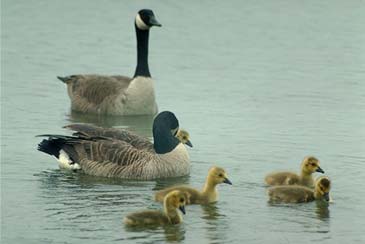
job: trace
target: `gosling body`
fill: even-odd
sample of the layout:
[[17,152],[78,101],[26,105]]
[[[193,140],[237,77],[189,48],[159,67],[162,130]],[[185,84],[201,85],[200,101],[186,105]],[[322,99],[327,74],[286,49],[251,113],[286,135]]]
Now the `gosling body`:
[[324,172],[320,167],[320,164],[318,159],[314,157],[305,157],[302,162],[301,165],[301,170],[300,174],[297,174],[293,172],[286,172],[288,171],[280,172],[276,172],[268,174],[265,178],[265,180],[266,184],[271,185],[301,185],[309,187],[314,187],[314,182],[312,174],[315,172],[325,173]]
[[162,202],[165,196],[170,192],[176,190],[183,192],[187,195],[188,199],[187,204],[208,204],[217,201],[218,197],[218,193],[216,189],[216,186],[221,183],[232,184],[228,178],[225,170],[219,167],[212,167],[209,171],[205,184],[201,192],[200,191],[191,187],[182,185],[183,186],[173,186],[156,192],[155,197],[155,201]]
[[153,210],[149,210],[145,211],[137,212],[127,215],[124,219],[124,223],[128,226],[138,226],[161,225],[175,225],[180,223],[184,220],[181,215],[178,211],[178,208],[184,215],[185,213],[186,195],[180,191],[173,191],[164,197],[164,211]]
[[319,177],[316,181],[314,190],[308,187],[297,185],[289,185],[273,186],[268,189],[269,202],[297,203],[310,202],[316,200],[325,199],[323,200],[329,201],[330,199],[329,195],[330,187],[330,180],[326,177]]

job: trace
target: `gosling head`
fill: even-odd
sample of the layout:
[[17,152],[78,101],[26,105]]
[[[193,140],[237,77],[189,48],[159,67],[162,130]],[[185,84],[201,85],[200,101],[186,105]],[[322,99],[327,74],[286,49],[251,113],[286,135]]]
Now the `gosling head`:
[[228,178],[226,171],[222,168],[218,167],[213,167],[209,170],[208,175],[209,182],[210,181],[214,184],[218,184],[225,183],[231,185],[232,185],[232,183]]
[[324,198],[327,202],[330,200],[329,193],[331,187],[331,183],[328,177],[322,176],[324,177],[321,177],[317,178],[315,185],[315,198],[317,199]]
[[312,156],[308,156],[307,158],[306,156],[302,162],[302,171],[307,172],[305,173],[311,174],[315,172],[317,172],[324,173],[324,172],[320,166],[320,163],[318,159]]
[[152,26],[156,26],[161,27],[161,25],[156,19],[154,14],[152,10],[148,9],[143,9],[139,11],[135,19],[135,23],[137,28],[141,30],[149,30]]
[[183,214],[187,213],[185,211],[185,206],[187,202],[187,194],[186,194],[183,192],[178,190],[174,190],[166,195],[164,200],[165,206],[170,209],[179,209]]
[[190,136],[188,132],[187,131],[183,129],[179,129],[176,135],[176,136],[179,140],[180,142],[189,146],[189,147],[193,147],[193,146],[190,140]]

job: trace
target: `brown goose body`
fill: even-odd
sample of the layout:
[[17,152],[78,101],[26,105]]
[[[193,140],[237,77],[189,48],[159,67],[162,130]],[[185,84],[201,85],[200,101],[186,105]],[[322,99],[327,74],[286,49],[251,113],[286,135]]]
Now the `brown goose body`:
[[[126,131],[113,131],[116,129],[110,129],[104,130],[101,128],[94,130],[95,126],[81,125],[72,125],[68,127],[80,131],[75,133],[74,136],[46,135],[49,138],[44,140],[39,144],[38,150],[56,157],[61,168],[70,169],[80,169],[85,173],[91,175],[107,177],[114,177],[128,179],[148,180],[162,178],[183,176],[190,174],[190,159],[186,147],[175,137],[171,134],[171,130],[178,131],[178,122],[173,113],[165,111],[159,114],[154,121],[154,144],[143,138]],[[108,137],[111,132],[116,132],[114,136]]]
[[112,115],[132,115],[157,114],[157,105],[155,100],[154,83],[149,72],[148,57],[149,29],[153,26],[162,26],[156,20],[153,12],[148,9],[141,9],[138,13],[135,19],[135,26],[137,41],[137,66],[133,78],[117,75],[108,76],[95,74],[85,75],[80,74],[57,78],[66,84],[71,103],[72,110],[85,113]]

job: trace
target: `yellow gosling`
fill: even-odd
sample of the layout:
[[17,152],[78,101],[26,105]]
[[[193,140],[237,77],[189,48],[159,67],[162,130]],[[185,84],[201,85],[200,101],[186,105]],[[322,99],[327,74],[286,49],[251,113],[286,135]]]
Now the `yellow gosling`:
[[312,175],[315,172],[325,173],[324,172],[320,167],[320,163],[318,159],[314,157],[310,156],[304,158],[301,164],[301,171],[299,176],[298,174],[291,172],[276,172],[268,174],[265,178],[265,182],[269,185],[301,185],[309,187],[313,187],[314,185],[314,181]]
[[173,225],[178,224],[182,222],[182,215],[176,210],[179,209],[185,215],[186,194],[180,191],[171,191],[164,199],[164,211],[153,210],[149,210],[138,212],[132,213],[128,215],[124,218],[124,223],[128,226],[139,226],[160,225]]
[[314,190],[310,188],[303,186],[295,185],[291,185],[273,186],[268,189],[269,201],[272,202],[295,203],[311,202],[311,201],[324,199],[325,201],[329,202],[330,200],[329,192],[331,187],[331,183],[328,177],[322,176],[324,177],[319,177],[316,181]]
[[232,185],[231,181],[228,178],[226,173],[224,169],[219,167],[213,167],[209,170],[205,185],[202,191],[192,188],[188,186],[173,186],[156,192],[155,197],[155,201],[162,202],[164,198],[168,193],[172,191],[177,190],[184,192],[188,198],[187,204],[206,204],[211,203],[217,201],[218,195],[216,188],[218,184],[224,183]]
[[193,146],[190,140],[190,136],[188,132],[187,131],[183,129],[179,129],[176,135],[176,138],[178,138],[180,142],[189,146],[189,147],[193,147]]

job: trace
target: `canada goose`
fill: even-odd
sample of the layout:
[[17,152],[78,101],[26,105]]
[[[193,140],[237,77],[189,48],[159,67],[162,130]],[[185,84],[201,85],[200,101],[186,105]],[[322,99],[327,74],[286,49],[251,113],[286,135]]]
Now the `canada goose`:
[[154,120],[153,127],[153,136],[154,138],[153,151],[139,147],[135,147],[133,143],[102,136],[90,136],[86,133],[77,133],[73,136],[47,135],[48,139],[43,140],[38,146],[38,150],[54,156],[58,159],[60,167],[73,170],[81,169],[85,173],[91,175],[109,177],[115,177],[129,179],[147,180],[170,177],[176,177],[190,174],[190,159],[186,147],[174,136],[177,132],[179,128],[179,122],[172,112],[165,111],[158,114]]
[[268,174],[265,178],[265,182],[269,185],[302,185],[310,187],[314,187],[314,182],[313,180],[312,173],[317,172],[324,173],[324,171],[320,168],[320,164],[318,159],[314,157],[310,156],[303,158],[303,160],[301,166],[301,172],[299,176],[298,174],[291,172],[277,172]]
[[[77,136],[98,137],[109,138],[124,141],[130,144],[137,149],[146,150],[154,152],[154,147],[152,142],[146,138],[138,135],[130,131],[122,129],[110,128],[104,128],[89,124],[71,124],[63,127],[77,132],[72,135]],[[180,142],[189,146],[189,147],[193,147],[190,141],[190,135],[187,131],[183,129],[179,129],[175,136]]]
[[330,181],[328,177],[323,176],[318,178],[315,183],[315,187],[314,190],[308,187],[296,185],[289,185],[273,186],[268,189],[268,194],[271,202],[297,203],[315,201],[313,200],[325,199],[327,202],[330,201],[329,193],[331,185]]
[[56,77],[60,80],[67,84],[68,93],[71,100],[71,106],[72,110],[87,113],[114,115],[132,115],[153,114],[157,113],[158,108],[155,99],[154,85],[150,73],[148,63],[148,53],[149,29],[153,26],[162,26],[156,19],[152,10],[146,9],[141,9],[138,13],[135,19],[135,27],[137,39],[137,66],[133,78],[116,75],[111,76],[97,75],[73,75],[65,77]]
[[186,193],[188,197],[187,204],[206,204],[217,201],[218,195],[216,188],[218,184],[224,183],[232,185],[231,181],[228,178],[226,173],[224,169],[219,167],[212,167],[209,171],[204,187],[202,191],[197,190],[188,186],[173,186],[156,192],[155,197],[155,201],[162,202],[165,196],[171,191],[178,190]]
[[180,191],[172,191],[165,197],[163,202],[164,208],[163,212],[155,210],[150,210],[132,213],[128,215],[124,218],[124,223],[129,226],[136,226],[157,225],[171,225],[178,224],[182,222],[182,218],[180,214],[177,210],[178,208],[184,215],[185,213],[186,195]]

